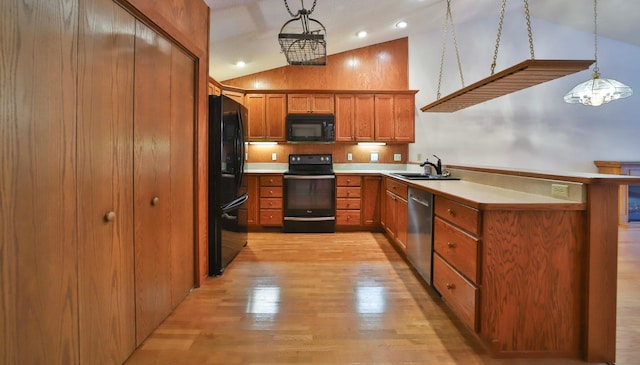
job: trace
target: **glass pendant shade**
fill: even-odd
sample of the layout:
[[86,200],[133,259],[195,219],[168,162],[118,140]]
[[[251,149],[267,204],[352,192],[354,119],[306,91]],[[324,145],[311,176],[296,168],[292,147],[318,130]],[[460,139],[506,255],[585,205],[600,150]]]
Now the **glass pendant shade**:
[[614,100],[625,98],[633,94],[632,88],[614,79],[599,78],[599,74],[595,73],[592,79],[582,83],[576,86],[564,96],[564,101],[568,103],[579,103],[590,106],[599,106]]

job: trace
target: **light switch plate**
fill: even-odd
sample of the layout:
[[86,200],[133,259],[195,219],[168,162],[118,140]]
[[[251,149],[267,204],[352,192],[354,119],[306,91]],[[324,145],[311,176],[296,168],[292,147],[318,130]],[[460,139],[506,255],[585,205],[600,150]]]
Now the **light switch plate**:
[[347,159],[348,161],[352,161],[353,158],[352,153],[348,153],[347,155]]
[[395,154],[394,155],[394,161],[401,161],[402,159],[402,155],[398,153],[397,153]]
[[277,156],[276,153],[272,153],[272,161],[276,161],[277,160]]
[[370,155],[370,162],[378,162],[379,160],[379,153],[377,152],[371,152]]

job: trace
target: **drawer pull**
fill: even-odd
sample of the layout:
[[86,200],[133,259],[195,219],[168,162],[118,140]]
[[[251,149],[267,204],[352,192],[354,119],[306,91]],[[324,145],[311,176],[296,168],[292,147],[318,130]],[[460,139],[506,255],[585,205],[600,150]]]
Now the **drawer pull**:
[[455,284],[449,283],[447,283],[446,286],[447,289],[451,290],[455,289]]
[[269,202],[268,205],[271,206],[273,205],[273,202]]
[[455,212],[450,208],[448,208],[447,211],[449,215],[454,216],[455,216]]
[[450,248],[454,248],[455,246],[455,244],[451,242],[447,242],[447,247]]
[[158,205],[160,200],[159,197],[155,196],[157,197],[153,197],[151,201],[151,205],[154,206]]

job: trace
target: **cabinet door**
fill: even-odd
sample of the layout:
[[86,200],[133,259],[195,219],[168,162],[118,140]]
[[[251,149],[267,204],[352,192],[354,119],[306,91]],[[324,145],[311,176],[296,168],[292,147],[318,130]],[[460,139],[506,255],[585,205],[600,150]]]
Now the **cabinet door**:
[[374,95],[370,94],[359,94],[355,96],[354,111],[354,132],[356,141],[373,141],[375,138],[374,132],[375,118],[375,106]]
[[239,103],[244,105],[245,99],[245,97],[243,93],[229,90],[223,90],[222,89],[221,94],[226,96],[238,102]]
[[375,141],[393,141],[394,137],[395,124],[394,111],[394,100],[393,95],[380,94],[382,95],[375,95]]
[[248,123],[247,128],[248,132],[247,139],[250,141],[255,141],[264,140],[266,136],[265,119],[265,94],[247,94],[245,98],[245,105],[248,110]]
[[265,109],[264,113],[265,117],[266,139],[270,141],[285,141],[285,122],[287,111],[287,101],[286,94],[266,94]]
[[394,140],[401,142],[414,142],[415,138],[415,99],[414,95],[394,95],[394,113],[395,123]]
[[354,95],[346,94],[339,94],[335,96],[335,112],[336,134],[336,141],[354,141],[354,129],[355,97]]
[[151,333],[170,312],[171,308],[170,237],[170,144],[170,78],[157,75],[171,75],[171,43],[140,22],[136,22],[135,66],[134,153],[135,271],[136,305],[136,337],[138,345]]
[[317,94],[311,96],[311,112],[321,114],[334,114],[334,94]]
[[249,225],[258,224],[259,211],[258,210],[260,198],[259,194],[260,190],[259,187],[258,176],[252,175],[247,175],[247,182],[248,186],[247,190],[248,194],[247,211],[247,219]]
[[110,358],[115,363],[123,363],[135,348],[134,254],[133,229],[133,142],[134,42],[135,20],[130,14],[110,0],[85,2],[85,15],[80,17],[79,59],[78,128],[78,207],[81,213],[78,217],[78,306],[80,344],[79,353],[80,364],[99,364]]
[[406,244],[408,235],[407,231],[408,209],[408,202],[402,198],[398,197],[396,200],[396,239],[401,248],[406,252]]
[[384,218],[386,232],[388,232],[391,238],[395,239],[396,233],[396,195],[389,191],[385,191],[385,220]]
[[381,178],[378,176],[364,176],[363,180],[362,199],[362,221],[364,226],[377,226],[380,222],[380,199],[379,199],[381,192]]
[[306,94],[287,94],[287,107],[288,113],[309,113],[311,110],[310,99],[310,95]]
[[171,50],[171,122],[170,148],[171,188],[170,198],[171,220],[171,245],[170,249],[171,263],[171,307],[174,308],[187,294],[194,285],[195,279],[194,275],[195,269],[194,263],[195,241],[194,223],[195,219],[194,183],[195,171],[194,151],[195,105],[196,65],[195,60],[182,51],[179,47],[173,46]]

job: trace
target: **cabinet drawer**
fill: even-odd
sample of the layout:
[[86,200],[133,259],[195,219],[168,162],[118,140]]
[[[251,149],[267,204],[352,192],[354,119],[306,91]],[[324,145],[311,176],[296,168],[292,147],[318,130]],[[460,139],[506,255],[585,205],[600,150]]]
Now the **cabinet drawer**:
[[337,186],[361,186],[361,177],[356,175],[337,175],[336,178],[336,182]]
[[437,217],[434,220],[434,249],[448,262],[471,281],[477,284],[479,281],[479,275],[478,270],[479,266],[478,261],[479,244],[478,239],[458,229],[441,219]]
[[336,225],[361,225],[361,218],[360,211],[356,210],[337,210],[336,215]]
[[274,186],[267,186],[265,187],[260,187],[260,196],[261,198],[270,197],[281,197],[283,196],[282,191],[283,193],[282,187]]
[[477,332],[479,330],[477,318],[478,310],[478,289],[450,266],[437,253],[434,255],[433,278],[434,287],[441,293],[443,299],[447,304],[459,317],[459,318],[473,330]]
[[359,210],[361,207],[361,201],[362,200],[358,199],[338,198],[337,201],[336,207],[339,211],[340,209],[344,210]]
[[385,189],[390,191],[406,200],[408,199],[408,189],[407,185],[396,180],[391,178],[386,178],[385,181]]
[[336,196],[340,198],[359,198],[361,195],[361,188],[359,187],[350,187],[338,186],[336,192]]
[[266,176],[260,176],[260,186],[282,186],[283,184],[283,176],[281,175],[268,175]]
[[261,198],[260,201],[260,209],[282,209],[283,204],[281,198]]
[[278,226],[282,225],[283,216],[282,214],[282,210],[265,209],[260,211],[260,225],[267,225]]
[[436,194],[434,207],[435,215],[439,216],[443,219],[479,237],[480,229],[480,215],[479,211],[475,209],[437,195]]

